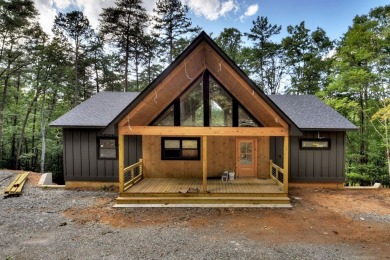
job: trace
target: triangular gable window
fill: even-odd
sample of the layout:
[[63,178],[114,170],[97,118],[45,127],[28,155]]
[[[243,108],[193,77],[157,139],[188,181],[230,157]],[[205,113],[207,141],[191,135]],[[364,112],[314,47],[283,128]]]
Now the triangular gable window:
[[228,91],[210,75],[210,73],[206,70],[201,78],[197,80],[181,95],[174,100],[172,104],[153,121],[151,125],[166,126],[215,126],[220,127],[243,126],[249,126],[256,127],[261,126],[239,103],[236,99],[232,97]]
[[204,126],[204,107],[203,88],[202,79],[200,79],[188,90],[180,97],[180,126]]
[[155,125],[162,126],[174,126],[174,106],[172,105],[165,111],[164,111],[162,115],[155,121]]

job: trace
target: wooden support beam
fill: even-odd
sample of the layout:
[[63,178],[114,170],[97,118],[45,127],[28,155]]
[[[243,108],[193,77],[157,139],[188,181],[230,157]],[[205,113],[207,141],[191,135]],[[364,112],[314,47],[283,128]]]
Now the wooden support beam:
[[203,174],[203,178],[202,182],[203,192],[206,193],[207,191],[207,174],[208,176],[207,169],[207,136],[203,136],[202,139],[202,156]]
[[237,137],[250,136],[288,136],[288,129],[280,127],[185,127],[153,126],[131,126],[131,128],[127,126],[119,126],[119,134],[126,135],[141,135],[145,136],[149,135],[158,136],[233,136]]
[[284,142],[283,165],[284,174],[283,183],[283,191],[284,193],[288,193],[288,185],[289,167],[289,136],[285,136],[284,138]]
[[118,139],[118,143],[119,163],[119,190],[120,192],[124,192],[124,135],[120,133],[119,134]]

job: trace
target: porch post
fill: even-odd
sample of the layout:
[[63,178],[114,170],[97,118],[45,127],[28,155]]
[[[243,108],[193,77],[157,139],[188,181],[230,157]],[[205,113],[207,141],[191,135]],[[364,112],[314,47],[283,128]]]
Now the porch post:
[[283,186],[283,191],[284,193],[288,193],[288,185],[289,167],[289,137],[288,135],[284,137],[284,146],[283,167],[284,171]]
[[203,181],[202,179],[203,192],[206,193],[207,191],[207,136],[203,136],[202,139],[202,156],[203,174]]
[[118,157],[119,165],[119,192],[124,192],[124,135],[121,133],[119,133],[118,140],[118,147],[119,159]]

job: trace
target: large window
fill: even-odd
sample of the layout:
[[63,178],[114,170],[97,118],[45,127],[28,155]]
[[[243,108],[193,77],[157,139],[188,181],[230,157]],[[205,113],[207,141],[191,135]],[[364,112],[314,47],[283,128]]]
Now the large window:
[[201,127],[205,126],[224,127],[249,127],[257,127],[261,126],[249,112],[245,110],[235,98],[206,70],[194,83],[170,104],[168,108],[163,111],[151,124],[161,126],[197,126]]
[[164,160],[200,160],[200,138],[185,138],[165,137],[161,137],[161,159]]
[[192,86],[186,93],[180,97],[180,126],[204,126],[204,115],[203,92],[203,87],[202,80],[200,80]]
[[117,159],[117,139],[115,138],[99,138],[98,141],[98,158],[101,159]]
[[230,128],[233,124],[233,118],[232,120],[233,113],[233,99],[214,79],[210,77],[209,86],[209,116],[210,126],[223,126],[221,127],[230,126]]
[[311,139],[307,138],[301,138],[300,141],[300,149],[305,150],[328,150],[331,148],[330,143],[331,145],[330,139],[321,139],[315,138]]

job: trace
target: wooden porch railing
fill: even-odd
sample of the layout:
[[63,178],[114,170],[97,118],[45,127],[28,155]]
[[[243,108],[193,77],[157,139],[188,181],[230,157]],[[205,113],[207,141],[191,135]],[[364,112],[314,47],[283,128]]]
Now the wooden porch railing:
[[283,192],[286,193],[288,192],[288,178],[285,173],[284,169],[275,164],[274,164],[272,160],[270,160],[270,178],[274,180],[280,187]]
[[120,181],[120,191],[125,191],[133,185],[143,178],[143,163],[141,158],[138,162],[125,168],[124,169],[123,174],[123,178],[121,175],[119,179],[124,181]]

